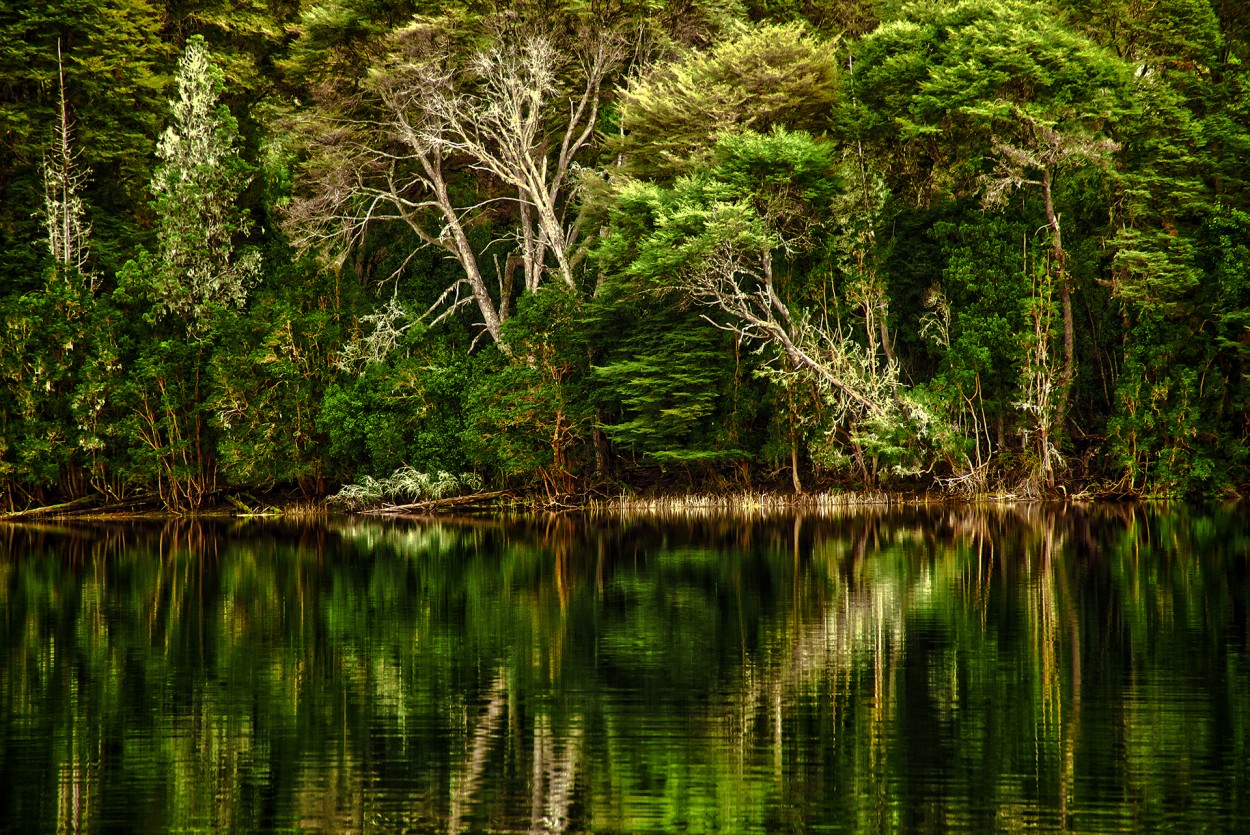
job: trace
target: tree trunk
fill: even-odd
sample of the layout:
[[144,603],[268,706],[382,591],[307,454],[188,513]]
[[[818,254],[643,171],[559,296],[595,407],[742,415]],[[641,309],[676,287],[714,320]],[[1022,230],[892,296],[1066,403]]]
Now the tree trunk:
[[537,248],[534,233],[530,207],[525,200],[522,191],[520,206],[521,243],[525,275],[525,289],[527,293],[536,293],[541,281],[541,264],[536,252]]
[[1059,286],[1064,326],[1064,361],[1057,400],[1056,415],[1060,421],[1065,421],[1071,387],[1075,377],[1074,327],[1069,277],[1066,268],[1066,253],[1063,248],[1060,220],[1054,209],[1052,190],[1052,175],[1050,169],[1044,169],[1042,177],[1042,186],[1047,222],[1052,235],[1052,254],[1055,276]]
[[506,355],[511,356],[511,348],[502,340],[500,331],[501,323],[496,306],[482,277],[477,262],[476,255],[473,251],[450,199],[445,182],[440,176],[436,183],[437,199],[447,225],[448,232],[452,235],[455,253],[464,271],[473,293],[486,328],[495,343]]
[[798,442],[796,428],[795,410],[793,399],[793,391],[787,385],[787,402],[789,415],[790,455],[792,482],[795,494],[800,494],[804,492],[800,478],[798,464]]

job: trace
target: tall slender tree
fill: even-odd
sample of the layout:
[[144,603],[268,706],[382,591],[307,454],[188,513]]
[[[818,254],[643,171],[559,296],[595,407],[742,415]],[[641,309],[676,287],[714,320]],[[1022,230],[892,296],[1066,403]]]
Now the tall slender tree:
[[82,194],[89,172],[82,167],[72,139],[73,130],[67,103],[61,46],[59,40],[57,46],[59,104],[52,145],[44,159],[45,217],[50,255],[67,282],[73,282],[77,276],[85,279],[93,296],[97,289],[97,276],[88,268],[90,223],[86,220]]
[[220,101],[223,74],[210,57],[203,37],[191,37],[179,66],[177,99],[171,102],[173,122],[160,139],[156,153],[161,160],[152,185],[158,232],[158,259],[151,274],[154,296],[162,309],[185,318],[191,333],[203,333],[206,318],[217,309],[241,306],[260,271],[260,254],[252,249],[236,251],[236,245],[252,230],[252,221],[238,205],[238,198],[252,177],[250,167],[239,155],[236,120]]
[[239,155],[236,121],[219,100],[222,90],[222,72],[215,64],[202,37],[190,38],[178,69],[177,98],[171,102],[172,122],[159,141],[157,153],[161,161],[152,183],[159,249],[127,264],[121,280],[138,304],[148,306],[146,319],[151,328],[130,366],[128,434],[134,442],[131,478],[156,485],[163,502],[173,509],[196,509],[216,490],[218,474],[209,422],[210,383],[209,366],[225,314],[242,306],[261,268],[259,252],[239,246],[252,227],[251,219],[238,204],[238,198],[251,176],[251,168]]

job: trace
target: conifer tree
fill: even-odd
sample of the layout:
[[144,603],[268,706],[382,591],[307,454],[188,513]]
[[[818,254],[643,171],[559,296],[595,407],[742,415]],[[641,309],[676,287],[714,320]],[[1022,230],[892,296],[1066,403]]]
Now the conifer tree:
[[[53,127],[59,120],[58,96],[63,85],[73,121],[73,141],[83,170],[92,173],[79,192],[84,202],[84,216],[92,228],[90,262],[99,282],[105,281],[145,240],[149,217],[144,206],[151,175],[150,161],[162,94],[169,78],[161,75],[171,52],[159,39],[160,15],[149,0],[51,0],[45,3],[0,3],[0,128],[0,267],[7,291],[31,291],[42,284],[44,245],[44,164]],[[64,54],[58,67],[58,42]]]
[[123,269],[122,284],[142,304],[151,305],[147,319],[152,326],[130,366],[127,434],[134,444],[127,474],[132,481],[154,485],[166,506],[176,509],[197,509],[217,487],[218,474],[207,416],[211,396],[208,368],[223,336],[223,313],[241,307],[260,270],[260,254],[253,250],[236,251],[236,243],[251,230],[252,221],[236,203],[251,177],[250,166],[239,156],[236,121],[220,101],[223,74],[211,59],[203,39],[193,35],[179,64],[178,97],[171,103],[173,120],[157,145],[159,164],[152,185],[159,252],[142,254]]
[[58,41],[58,63],[59,105],[52,146],[44,159],[45,217],[50,254],[67,282],[72,280],[71,273],[76,273],[86,278],[93,296],[96,289],[96,276],[89,274],[88,267],[90,225],[86,220],[82,191],[89,173],[78,164],[78,154],[72,143],[72,124],[68,114],[61,47]]
[[150,276],[158,308],[185,318],[190,333],[202,335],[207,324],[204,320],[213,310],[241,306],[260,271],[260,255],[253,250],[235,251],[236,241],[251,232],[252,221],[238,206],[238,198],[252,177],[248,165],[239,155],[237,123],[226,107],[218,103],[222,92],[222,73],[211,59],[202,37],[192,37],[179,64],[178,98],[172,102],[173,122],[159,140],[157,153],[163,164],[157,168],[153,184],[158,227],[159,257]]

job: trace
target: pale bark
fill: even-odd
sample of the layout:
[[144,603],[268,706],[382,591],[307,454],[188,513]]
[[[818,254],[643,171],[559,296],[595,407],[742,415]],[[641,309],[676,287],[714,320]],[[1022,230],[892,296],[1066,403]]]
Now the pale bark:
[[[725,246],[711,258],[706,268],[691,278],[688,288],[697,300],[719,308],[730,316],[729,328],[748,339],[768,341],[781,350],[793,367],[814,376],[819,384],[833,393],[842,406],[861,413],[880,416],[887,413],[895,397],[889,369],[879,375],[871,358],[859,356],[862,352],[843,334],[820,327],[806,319],[797,320],[777,294],[772,280],[771,253],[764,253],[758,259],[762,266],[756,271],[741,254]],[[755,282],[759,288],[751,292],[743,285],[747,281]]]
[[[484,332],[505,353],[512,354],[501,333],[510,301],[503,279],[498,300],[490,292],[466,227],[495,203],[517,203],[520,223],[515,235],[527,294],[539,291],[550,256],[562,281],[575,290],[571,246],[575,236],[564,223],[574,157],[592,141],[604,79],[621,58],[619,43],[611,33],[598,35],[582,44],[579,88],[573,96],[566,95],[558,79],[567,59],[545,37],[503,34],[495,48],[480,53],[464,68],[445,48],[433,46],[422,25],[395,34],[395,52],[376,73],[362,97],[342,100],[344,112],[328,118],[325,108],[307,124],[315,152],[302,196],[294,201],[287,215],[294,242],[300,250],[316,250],[340,260],[361,244],[371,225],[398,220],[408,226],[425,246],[441,248],[459,263],[476,305]],[[514,194],[466,206],[453,202],[445,167],[453,162],[482,171]],[[453,284],[426,315],[440,319],[454,311],[460,300]],[[346,113],[359,111],[367,115],[354,119]]]
[[[448,89],[430,98],[430,106],[445,124],[445,131],[428,137],[430,142],[467,157],[476,166],[517,189],[523,220],[522,233],[531,262],[526,284],[537,288],[542,261],[536,256],[549,249],[562,280],[572,289],[577,289],[572,268],[571,235],[560,218],[567,198],[566,187],[574,157],[592,138],[606,73],[621,59],[620,43],[609,33],[591,41],[582,57],[583,87],[576,99],[568,99],[569,113],[561,128],[551,135],[546,127],[562,98],[556,77],[564,58],[545,37],[531,36],[480,54],[472,64],[479,78],[479,88],[462,93]],[[558,142],[559,152],[550,153]],[[530,231],[533,222],[538,234]]]
[[45,191],[45,220],[48,236],[49,250],[55,262],[64,271],[64,279],[69,283],[74,272],[86,279],[92,296],[98,288],[98,277],[88,271],[88,240],[91,228],[85,217],[85,209],[81,195],[89,173],[79,167],[72,141],[73,126],[68,113],[60,40],[57,45],[59,97],[58,120],[55,126],[53,143],[49,154],[45,156],[43,168]]

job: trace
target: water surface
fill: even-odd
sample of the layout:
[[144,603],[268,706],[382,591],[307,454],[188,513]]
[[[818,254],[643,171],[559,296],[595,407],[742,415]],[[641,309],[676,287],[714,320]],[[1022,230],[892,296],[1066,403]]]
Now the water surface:
[[570,517],[453,522],[0,527],[0,828],[4,831],[663,832],[1250,831],[1250,626],[1250,527],[1241,511],[1117,508],[1031,508],[862,511],[836,517],[623,519]]

